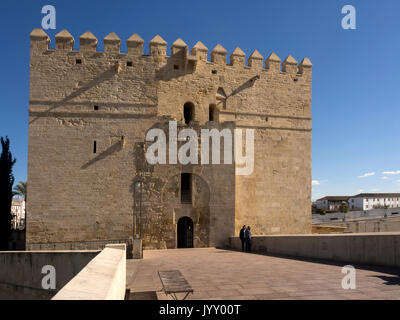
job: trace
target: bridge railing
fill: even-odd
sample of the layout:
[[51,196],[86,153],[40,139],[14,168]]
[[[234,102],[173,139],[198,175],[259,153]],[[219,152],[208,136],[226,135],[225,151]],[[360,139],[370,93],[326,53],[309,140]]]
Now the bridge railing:
[[126,289],[126,244],[109,244],[91,261],[69,282],[54,296],[52,300],[124,300]]

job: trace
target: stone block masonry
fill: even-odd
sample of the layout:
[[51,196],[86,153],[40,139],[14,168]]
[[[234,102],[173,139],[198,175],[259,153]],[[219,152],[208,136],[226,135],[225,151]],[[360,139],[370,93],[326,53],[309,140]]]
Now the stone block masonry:
[[[239,47],[233,52],[227,65],[227,51],[219,44],[211,53],[211,61],[208,61],[208,48],[200,41],[190,50],[181,38],[173,43],[168,57],[167,43],[158,35],[149,42],[150,55],[143,54],[144,41],[137,33],[127,40],[128,53],[120,53],[121,40],[113,32],[104,39],[104,52],[97,52],[98,39],[89,31],[79,37],[80,47],[76,52],[74,37],[66,29],[55,36],[55,49],[50,49],[50,39],[42,29],[35,29],[31,34],[29,117],[28,182],[27,248],[45,247],[54,243],[74,243],[74,249],[88,242],[104,243],[111,239],[123,242],[135,236],[142,238],[144,249],[177,248],[179,235],[186,245],[195,247],[228,246],[230,237],[238,233],[243,224],[252,225],[254,234],[311,233],[311,92],[312,64],[307,57],[300,64],[290,55],[283,61],[272,52],[266,60],[257,50],[249,57],[246,66],[246,55]],[[148,165],[144,156],[149,143],[145,141],[146,133],[150,128],[167,128],[169,120],[177,120],[179,128],[255,129],[255,170],[250,176],[236,176],[236,165]],[[191,223],[181,224],[182,218],[188,218]],[[187,183],[181,183],[186,176],[190,177]],[[183,201],[183,193],[190,196]]]

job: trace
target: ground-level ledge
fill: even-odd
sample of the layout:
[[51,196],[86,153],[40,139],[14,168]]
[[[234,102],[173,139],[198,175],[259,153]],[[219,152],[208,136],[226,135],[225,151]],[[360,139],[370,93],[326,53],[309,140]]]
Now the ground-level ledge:
[[126,244],[114,244],[112,245],[106,245],[105,249],[100,253],[68,283],[54,296],[52,300],[122,300],[125,298],[126,284]]
[[[254,236],[252,239],[252,251],[262,253],[283,255],[339,261],[350,263],[356,263],[387,266],[394,267],[400,267],[400,232],[387,232],[383,233],[368,233],[346,234],[322,234],[300,235],[286,235]],[[241,250],[241,240],[237,237],[230,237],[230,245],[232,249]]]

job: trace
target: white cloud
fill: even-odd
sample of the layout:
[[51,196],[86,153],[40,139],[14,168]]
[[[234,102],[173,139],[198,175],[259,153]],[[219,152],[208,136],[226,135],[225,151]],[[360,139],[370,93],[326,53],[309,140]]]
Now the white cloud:
[[317,180],[313,180],[312,183],[313,187],[314,186],[320,185],[320,182]]
[[381,173],[384,175],[400,175],[400,170],[396,170],[398,171],[387,171]]
[[382,179],[384,180],[388,180],[389,178],[387,176],[383,176]]
[[375,172],[370,172],[372,173],[365,173],[364,175],[357,177],[359,178],[363,178],[373,176],[375,175]]

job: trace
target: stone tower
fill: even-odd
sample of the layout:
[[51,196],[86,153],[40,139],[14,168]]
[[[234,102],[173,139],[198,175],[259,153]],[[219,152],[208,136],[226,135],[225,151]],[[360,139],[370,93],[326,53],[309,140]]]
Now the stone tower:
[[[227,246],[229,237],[237,234],[243,224],[252,226],[253,234],[309,233],[311,229],[311,90],[312,64],[307,57],[300,64],[290,55],[283,61],[273,52],[266,60],[256,49],[246,61],[246,55],[239,47],[232,53],[227,64],[227,51],[219,44],[212,51],[208,62],[208,48],[199,41],[190,51],[184,40],[178,39],[172,45],[168,56],[167,43],[158,35],[149,42],[149,55],[143,54],[144,41],[137,33],[127,40],[127,53],[120,53],[121,41],[114,32],[104,38],[104,52],[97,52],[98,40],[89,30],[79,38],[79,51],[74,50],[75,39],[66,29],[55,36],[55,49],[50,49],[50,39],[42,29],[35,29],[31,34],[29,131],[27,249],[63,249],[94,248],[110,242],[129,242],[135,236],[141,237],[146,249],[189,247]],[[254,171],[249,175],[237,175],[238,166],[234,164],[184,164],[174,163],[150,165],[144,156],[150,144],[146,139],[147,132],[154,128],[165,130],[170,140],[169,121],[177,121],[177,131],[189,127],[198,132],[205,128],[221,130],[254,129]]]

